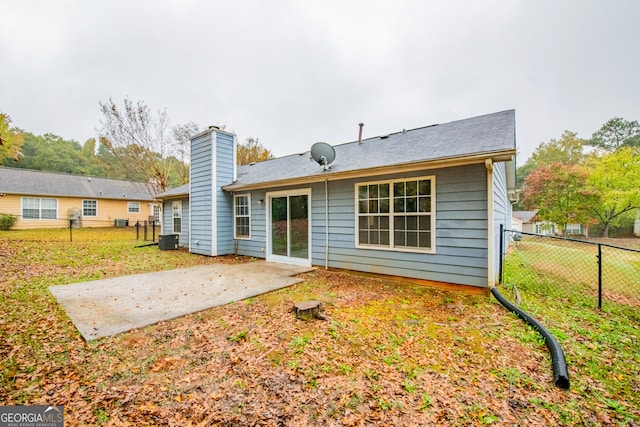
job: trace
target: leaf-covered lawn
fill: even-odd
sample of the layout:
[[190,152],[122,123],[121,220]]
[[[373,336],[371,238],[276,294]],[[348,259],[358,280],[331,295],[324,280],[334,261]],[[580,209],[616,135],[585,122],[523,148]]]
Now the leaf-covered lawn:
[[[253,260],[233,257],[207,258],[180,251],[159,251],[157,247],[136,248],[130,233],[120,230],[99,230],[100,239],[87,233],[71,242],[55,238],[55,231],[0,232],[0,405],[27,404],[64,404],[67,425],[486,425],[601,425],[639,421],[637,365],[625,359],[626,366],[618,366],[617,353],[638,350],[638,319],[584,308],[565,313],[540,309],[545,304],[557,307],[549,296],[520,289],[530,310],[553,325],[569,361],[572,389],[566,392],[553,386],[550,358],[539,336],[489,297],[439,290],[400,281],[352,273],[317,270],[302,276],[307,280],[289,288],[86,344],[46,288],[50,285],[216,262],[239,263]],[[324,301],[329,321],[299,321],[289,311],[294,303],[312,298]],[[604,355],[601,368],[594,362],[594,352]]]

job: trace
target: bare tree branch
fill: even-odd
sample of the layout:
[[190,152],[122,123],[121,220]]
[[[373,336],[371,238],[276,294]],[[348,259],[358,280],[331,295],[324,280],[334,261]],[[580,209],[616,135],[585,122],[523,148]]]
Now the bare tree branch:
[[[198,126],[193,123],[175,127],[169,132],[170,120],[165,109],[159,110],[153,115],[148,107],[141,100],[134,104],[130,99],[125,98],[124,106],[121,110],[111,99],[105,103],[99,103],[103,118],[100,122],[99,139],[108,151],[112,153],[125,173],[129,178],[144,182],[150,194],[155,195],[167,190],[169,178],[174,173],[179,173],[184,183],[184,165],[180,168],[178,158],[185,164],[184,149],[184,140],[197,131]],[[181,128],[180,134],[176,133],[175,128]]]

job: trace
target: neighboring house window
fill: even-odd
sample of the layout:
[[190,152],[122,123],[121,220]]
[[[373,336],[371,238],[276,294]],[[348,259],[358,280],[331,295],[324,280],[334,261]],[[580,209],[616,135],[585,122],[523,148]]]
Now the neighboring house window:
[[131,213],[139,213],[140,211],[140,203],[138,202],[128,202],[128,212]]
[[92,217],[96,217],[97,215],[97,200],[83,200],[83,216]]
[[583,234],[582,228],[582,224],[566,224],[565,234],[575,235],[579,235]]
[[172,204],[173,229],[173,233],[180,234],[182,231],[182,201],[173,201]]
[[22,197],[22,219],[57,219],[57,206],[58,202],[57,199]]
[[536,234],[545,235],[554,235],[556,231],[556,228],[554,223],[544,222],[542,223],[537,223],[536,226]]
[[160,221],[161,217],[161,215],[160,206],[157,204],[153,204],[151,205],[152,215],[155,221]]
[[422,177],[409,179],[356,184],[357,211],[357,228],[356,245],[360,247],[375,248],[385,248],[410,251],[431,251],[434,246],[435,231],[433,225],[434,221],[435,199],[434,195],[435,185],[435,177]]
[[250,195],[236,195],[234,198],[234,239],[250,239]]

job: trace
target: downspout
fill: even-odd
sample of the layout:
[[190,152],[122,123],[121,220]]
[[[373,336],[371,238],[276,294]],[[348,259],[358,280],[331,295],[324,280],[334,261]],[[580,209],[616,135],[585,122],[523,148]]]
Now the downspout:
[[494,221],[494,205],[493,182],[493,161],[490,159],[485,159],[485,166],[487,170],[487,233],[488,231],[487,240],[487,272],[488,286],[491,290],[495,285],[495,244]]
[[325,270],[327,270],[329,265],[328,254],[329,256],[329,224],[328,199],[329,201],[328,192],[328,181],[329,180],[325,179]]
[[[187,200],[189,211],[188,218],[189,222],[188,227],[188,249],[189,253],[192,253],[191,248],[192,250],[192,216],[191,201],[192,201],[191,197],[192,191],[191,187],[192,183],[191,170],[190,166],[190,174],[188,196]],[[171,210],[171,216],[170,220],[173,221],[172,215],[173,214]],[[163,219],[164,217],[164,211],[163,213]],[[163,208],[164,210],[164,203]]]

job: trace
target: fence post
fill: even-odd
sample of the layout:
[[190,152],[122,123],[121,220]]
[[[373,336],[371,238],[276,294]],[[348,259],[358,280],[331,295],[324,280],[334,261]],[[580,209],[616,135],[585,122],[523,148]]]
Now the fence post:
[[148,227],[148,223],[145,219],[145,221],[143,221],[144,238],[144,242],[145,241],[149,240],[147,238]]
[[500,250],[499,261],[499,284],[503,284],[503,274],[504,252],[504,224],[500,224],[500,229],[499,246]]
[[603,291],[602,286],[602,244],[598,242],[598,257],[597,255],[598,261],[598,309],[602,310],[602,295]]
[[137,220],[135,225],[136,231],[136,240],[139,240],[139,220]]
[[152,242],[155,242],[155,233],[156,223],[155,219],[151,221],[152,227]]
[[69,228],[70,242],[72,242],[73,241],[72,236],[72,231],[73,219],[69,219]]

